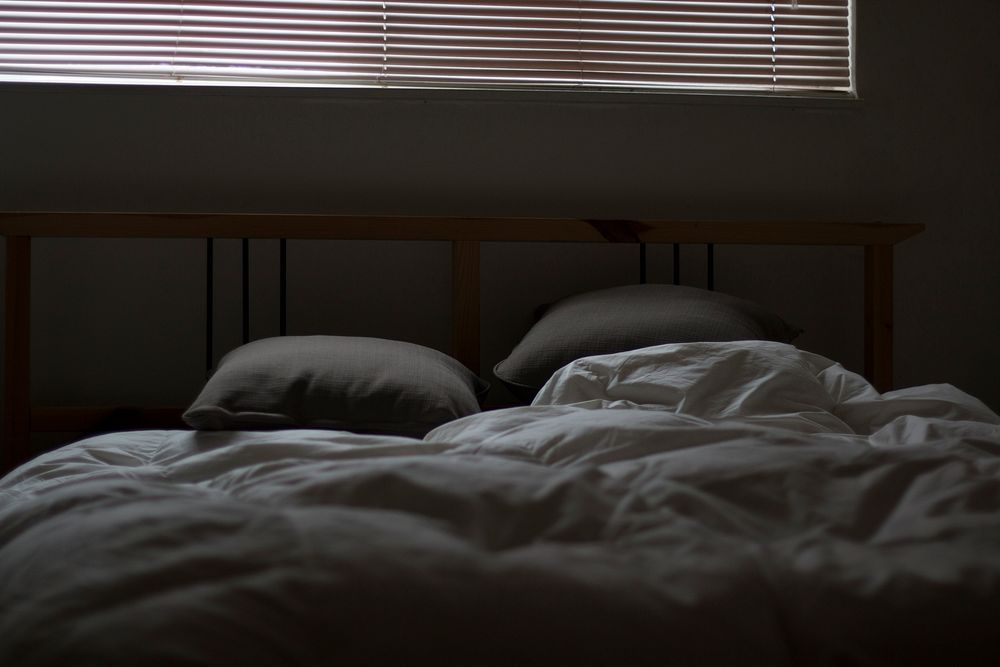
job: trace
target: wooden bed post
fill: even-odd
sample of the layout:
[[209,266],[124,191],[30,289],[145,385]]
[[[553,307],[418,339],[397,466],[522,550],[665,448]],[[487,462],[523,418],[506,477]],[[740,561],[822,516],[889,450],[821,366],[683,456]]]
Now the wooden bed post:
[[5,472],[29,458],[30,416],[30,283],[31,238],[27,236],[8,236],[6,240],[5,305],[4,386],[2,444],[0,448],[0,463]]
[[893,389],[893,246],[889,244],[865,245],[865,281],[864,285],[865,299],[865,374],[878,391],[883,392]]
[[478,375],[480,367],[480,245],[478,241],[469,241],[461,240],[452,242],[452,311],[453,338],[452,342],[453,356]]

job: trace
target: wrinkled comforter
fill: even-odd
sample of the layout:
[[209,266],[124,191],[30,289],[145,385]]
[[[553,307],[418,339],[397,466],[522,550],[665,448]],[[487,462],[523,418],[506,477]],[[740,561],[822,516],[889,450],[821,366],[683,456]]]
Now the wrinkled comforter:
[[217,433],[150,430],[96,437],[45,454],[0,480],[0,665],[73,664],[527,664],[993,664],[1000,662],[1000,418],[975,399],[945,384],[878,394],[860,377],[821,357],[779,343],[671,344],[577,361],[556,373],[532,406],[487,412],[443,425],[421,440],[310,430]]

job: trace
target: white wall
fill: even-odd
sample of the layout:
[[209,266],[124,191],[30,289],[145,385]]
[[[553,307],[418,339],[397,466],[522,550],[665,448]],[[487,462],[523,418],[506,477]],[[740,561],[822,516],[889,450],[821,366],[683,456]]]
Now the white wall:
[[[926,223],[926,233],[897,247],[896,384],[951,382],[1000,409],[1000,348],[995,344],[1000,325],[1000,191],[998,181],[1000,71],[995,38],[1000,2],[973,0],[950,12],[930,0],[903,3],[858,0],[858,56],[861,103],[832,105],[737,104],[686,98],[543,101],[530,96],[461,98],[444,94],[393,94],[154,88],[51,88],[8,85],[0,89],[0,210],[119,210],[254,211],[682,218],[867,220]],[[37,241],[35,247],[35,396],[39,401],[171,404],[189,401],[203,380],[203,244],[196,241]],[[444,244],[291,244],[290,333],[329,332],[388,336],[448,347],[448,249]],[[719,248],[717,288],[758,300],[808,329],[799,344],[857,368],[861,365],[861,253],[855,250]],[[484,369],[499,360],[523,331],[536,304],[574,291],[635,280],[634,249],[577,246],[492,244],[484,249]],[[217,346],[222,350],[239,343],[238,243],[219,243]],[[274,242],[254,244],[255,283],[263,288],[254,306],[254,336],[275,334]],[[657,248],[651,258],[653,279],[670,280],[670,249]],[[690,284],[702,280],[697,248],[686,251],[685,277]]]

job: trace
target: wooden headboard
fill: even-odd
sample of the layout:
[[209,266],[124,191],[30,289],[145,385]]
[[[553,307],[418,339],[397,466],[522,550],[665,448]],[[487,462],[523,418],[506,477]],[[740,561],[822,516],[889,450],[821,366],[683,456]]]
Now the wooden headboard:
[[[35,237],[92,238],[311,239],[344,240],[434,240],[452,242],[453,355],[478,373],[480,336],[480,243],[487,241],[709,244],[863,246],[865,250],[864,305],[865,376],[881,391],[892,387],[893,245],[923,231],[923,224],[905,224],[810,222],[730,222],[639,220],[597,220],[534,218],[474,218],[391,217],[294,214],[235,214],[0,212],[0,234],[6,237],[6,302],[2,463],[6,470],[29,457],[32,431],[86,431],[113,409],[32,406],[30,398],[30,281],[31,239]],[[167,408],[160,416],[177,416]]]

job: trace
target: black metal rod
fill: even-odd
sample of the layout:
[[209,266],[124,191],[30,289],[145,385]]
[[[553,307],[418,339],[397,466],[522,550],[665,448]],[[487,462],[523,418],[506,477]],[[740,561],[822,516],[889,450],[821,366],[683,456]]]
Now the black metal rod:
[[249,282],[249,239],[244,238],[242,241],[242,340],[244,344],[248,343],[250,339],[250,321],[249,317],[250,305]]
[[680,285],[680,245],[674,242],[673,247],[673,285]]
[[287,239],[281,238],[279,248],[279,334],[283,336],[287,335]]
[[706,244],[706,257],[707,289],[710,291],[714,290],[715,277],[714,272],[715,272],[714,265],[714,244],[708,243],[710,244]]
[[214,364],[213,342],[214,338],[214,239],[208,238],[206,242],[206,301],[205,356],[206,374],[210,374]]
[[647,251],[645,243],[639,243],[639,284],[647,284]]

